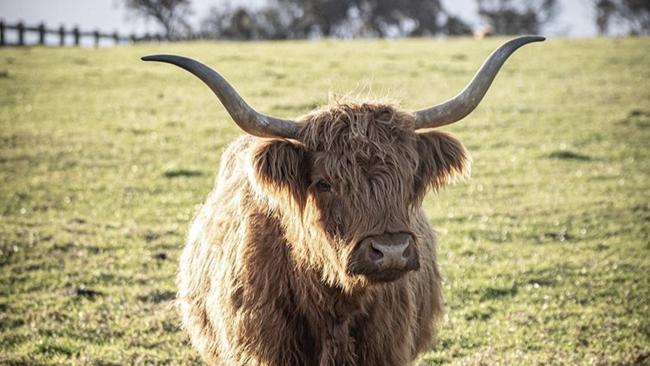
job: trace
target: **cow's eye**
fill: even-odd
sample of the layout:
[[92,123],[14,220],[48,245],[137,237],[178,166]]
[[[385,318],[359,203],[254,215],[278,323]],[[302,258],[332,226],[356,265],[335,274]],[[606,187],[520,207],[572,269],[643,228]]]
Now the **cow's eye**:
[[317,191],[320,192],[330,192],[332,188],[331,189],[331,185],[326,181],[321,179],[322,180],[318,180],[315,185]]

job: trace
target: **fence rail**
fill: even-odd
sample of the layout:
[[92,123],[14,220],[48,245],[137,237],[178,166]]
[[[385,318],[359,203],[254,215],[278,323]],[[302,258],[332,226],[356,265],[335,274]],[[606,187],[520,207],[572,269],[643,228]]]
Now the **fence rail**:
[[[161,34],[152,34],[146,33],[140,36],[134,34],[126,35],[120,34],[116,31],[112,33],[103,33],[98,30],[88,31],[81,31],[79,27],[65,28],[63,25],[55,29],[47,28],[44,22],[36,26],[28,26],[21,22],[10,24],[0,20],[0,47],[11,46],[46,45],[46,36],[51,35],[58,36],[58,41],[55,45],[62,46],[71,45],[80,46],[82,38],[92,38],[95,46],[99,46],[101,40],[110,40],[116,45],[122,43],[132,43],[169,40]],[[29,45],[26,41],[26,33],[38,34],[38,42]],[[7,36],[8,31],[14,31],[17,39],[15,43],[9,43]],[[65,42],[71,37],[72,42]]]

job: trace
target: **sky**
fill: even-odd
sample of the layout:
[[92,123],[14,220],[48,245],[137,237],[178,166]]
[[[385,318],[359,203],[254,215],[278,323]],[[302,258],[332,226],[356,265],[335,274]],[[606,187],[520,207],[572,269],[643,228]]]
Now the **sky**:
[[[13,23],[21,20],[30,25],[34,25],[43,21],[53,28],[62,25],[68,27],[79,26],[82,31],[99,30],[103,32],[111,32],[118,30],[122,33],[132,33],[141,34],[145,32],[154,32],[160,30],[153,21],[146,21],[129,15],[123,4],[123,0],[0,0],[0,18],[6,22]],[[593,19],[592,0],[558,0],[561,8],[556,20],[545,29],[544,35],[549,36],[589,37],[597,35]],[[476,0],[443,0],[443,4],[450,13],[457,15],[469,22],[475,28],[479,28],[481,23],[476,13]],[[191,0],[194,13],[192,21],[193,25],[198,26],[201,17],[207,14],[209,8],[216,4],[223,4],[224,0]],[[260,4],[265,0],[233,0],[229,3],[245,3]]]

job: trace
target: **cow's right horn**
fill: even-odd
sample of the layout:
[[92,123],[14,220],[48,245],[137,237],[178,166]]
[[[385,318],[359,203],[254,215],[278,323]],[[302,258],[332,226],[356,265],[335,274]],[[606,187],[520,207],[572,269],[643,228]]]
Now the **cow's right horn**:
[[415,129],[430,128],[437,127],[453,123],[462,119],[474,110],[478,105],[489,88],[496,75],[508,57],[515,51],[522,46],[529,43],[543,41],[546,39],[540,36],[522,36],[506,42],[491,54],[467,86],[456,96],[439,105],[415,112]]
[[298,135],[299,127],[297,123],[291,120],[280,119],[259,113],[249,106],[237,92],[222,76],[212,69],[205,65],[192,59],[180,56],[170,55],[154,55],[142,57],[143,61],[156,61],[169,63],[185,69],[199,78],[212,90],[222,103],[232,118],[243,130],[252,135],[260,137],[278,137],[295,139]]

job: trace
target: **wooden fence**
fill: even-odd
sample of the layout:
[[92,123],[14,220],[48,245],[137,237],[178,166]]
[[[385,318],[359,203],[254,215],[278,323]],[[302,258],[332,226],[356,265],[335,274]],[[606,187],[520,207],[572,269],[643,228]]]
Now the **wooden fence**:
[[[21,22],[14,24],[10,24],[0,21],[0,47],[7,46],[46,45],[46,35],[54,35],[58,42],[50,45],[64,46],[69,45],[80,46],[82,38],[92,38],[95,46],[99,46],[101,40],[107,40],[111,41],[116,45],[122,43],[130,43],[168,40],[162,34],[151,34],[147,33],[141,36],[137,36],[134,34],[126,35],[122,35],[117,32],[109,33],[103,33],[97,30],[91,31],[82,31],[77,27],[70,28],[66,29],[63,25],[55,29],[48,29],[44,23],[34,26],[28,26]],[[26,33],[38,34],[38,39],[36,43],[30,44],[26,43]],[[8,43],[7,33],[11,31],[15,32],[16,43]],[[65,41],[71,39],[71,43]]]

